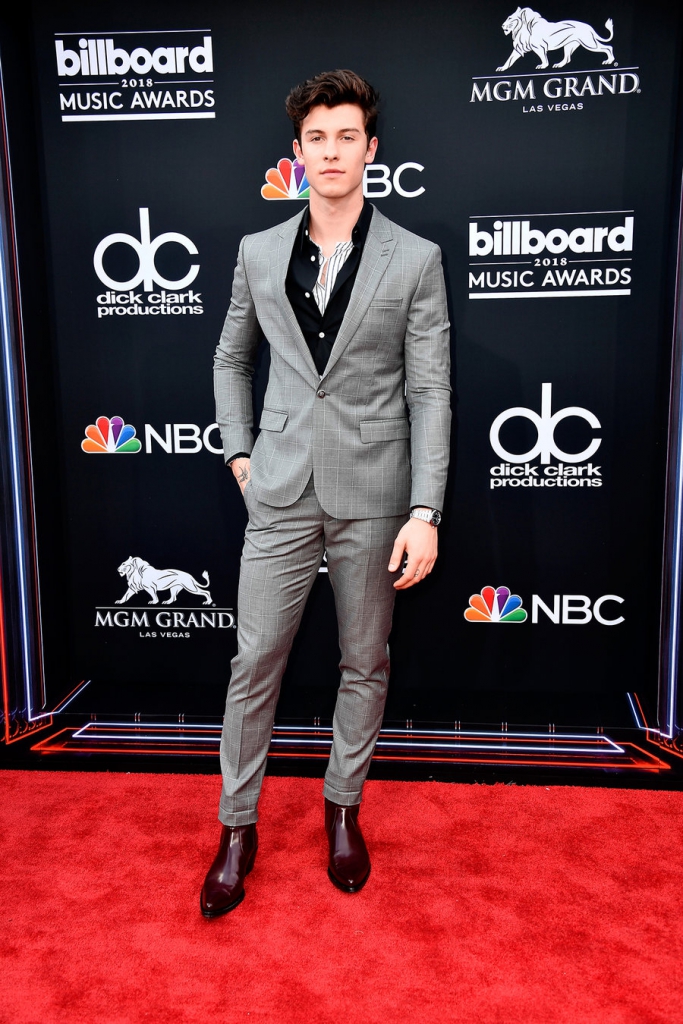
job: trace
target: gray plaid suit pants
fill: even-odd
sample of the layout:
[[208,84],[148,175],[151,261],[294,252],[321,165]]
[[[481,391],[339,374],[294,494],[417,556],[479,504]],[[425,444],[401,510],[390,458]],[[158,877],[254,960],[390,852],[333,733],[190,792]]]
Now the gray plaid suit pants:
[[341,654],[341,677],[333,723],[333,744],[323,790],[326,798],[347,807],[358,803],[382,722],[389,678],[388,638],[391,626],[397,574],[386,570],[394,541],[408,515],[356,520],[335,519],[324,512],[318,501],[311,477],[300,499],[282,509],[259,502],[251,495],[249,483],[244,495],[249,517],[242,557],[238,599],[238,652],[233,660],[221,741],[222,790],[218,820],[231,827],[257,822],[257,804],[265,769],[277,701],[287,659],[326,547],[337,613]]

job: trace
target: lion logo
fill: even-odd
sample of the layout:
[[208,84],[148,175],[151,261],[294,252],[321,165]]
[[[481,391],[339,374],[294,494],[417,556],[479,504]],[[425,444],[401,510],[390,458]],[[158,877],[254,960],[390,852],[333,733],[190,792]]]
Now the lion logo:
[[136,594],[144,591],[149,594],[151,599],[148,604],[155,605],[159,603],[158,591],[170,591],[168,600],[161,602],[166,605],[172,604],[182,590],[205,597],[204,605],[209,605],[213,602],[208,588],[210,581],[208,573],[204,570],[203,575],[206,582],[203,586],[189,573],[173,569],[158,570],[141,558],[131,556],[118,566],[118,574],[126,577],[128,586],[124,596],[115,602],[117,605],[125,603]]
[[564,48],[564,57],[560,62],[553,64],[553,68],[560,68],[568,64],[574,51],[580,46],[592,52],[607,54],[602,65],[615,64],[612,46],[607,45],[613,38],[613,23],[611,18],[606,21],[605,26],[609,34],[604,40],[589,24],[578,21],[568,20],[560,22],[549,22],[529,7],[519,8],[508,17],[502,26],[504,33],[512,36],[513,50],[506,62],[495,70],[505,72],[521,57],[527,53],[534,52],[541,60],[536,69],[544,69],[548,67],[548,51]]

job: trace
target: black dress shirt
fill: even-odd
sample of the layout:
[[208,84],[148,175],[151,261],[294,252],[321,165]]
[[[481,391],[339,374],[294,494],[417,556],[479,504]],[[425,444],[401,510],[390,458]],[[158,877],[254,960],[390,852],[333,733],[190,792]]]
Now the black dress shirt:
[[360,216],[352,232],[353,248],[339,271],[324,312],[320,312],[314,294],[314,287],[320,271],[320,251],[318,246],[311,241],[309,234],[310,210],[306,209],[294,243],[285,285],[287,296],[312,355],[319,374],[323,374],[350,300],[373,212],[372,206],[366,199]]

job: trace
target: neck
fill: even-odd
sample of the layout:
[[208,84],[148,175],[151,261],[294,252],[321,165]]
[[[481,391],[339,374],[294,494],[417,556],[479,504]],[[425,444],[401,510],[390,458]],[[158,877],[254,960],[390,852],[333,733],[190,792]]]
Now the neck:
[[310,236],[322,249],[325,254],[329,247],[333,248],[337,243],[351,239],[353,229],[362,211],[364,201],[361,183],[358,189],[346,196],[340,198],[330,199],[323,197],[311,190],[309,213],[309,228]]

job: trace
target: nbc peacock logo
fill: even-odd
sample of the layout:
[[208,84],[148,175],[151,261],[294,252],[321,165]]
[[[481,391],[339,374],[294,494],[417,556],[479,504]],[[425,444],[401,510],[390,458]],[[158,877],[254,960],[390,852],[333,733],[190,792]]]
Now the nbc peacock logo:
[[470,622],[486,622],[490,623],[505,622],[524,622],[527,618],[527,611],[522,608],[522,599],[518,596],[510,593],[509,588],[501,586],[496,588],[485,586],[480,593],[470,597],[469,606],[464,613],[465,619]]
[[88,426],[85,432],[85,437],[80,444],[83,452],[97,454],[136,453],[141,450],[141,442],[136,436],[136,428],[128,424],[119,416],[108,417],[100,416],[95,423]]
[[297,161],[284,158],[278,161],[277,167],[269,169],[266,173],[266,184],[262,185],[261,194],[265,200],[277,200],[308,199],[310,195],[310,187],[305,174],[304,166]]

